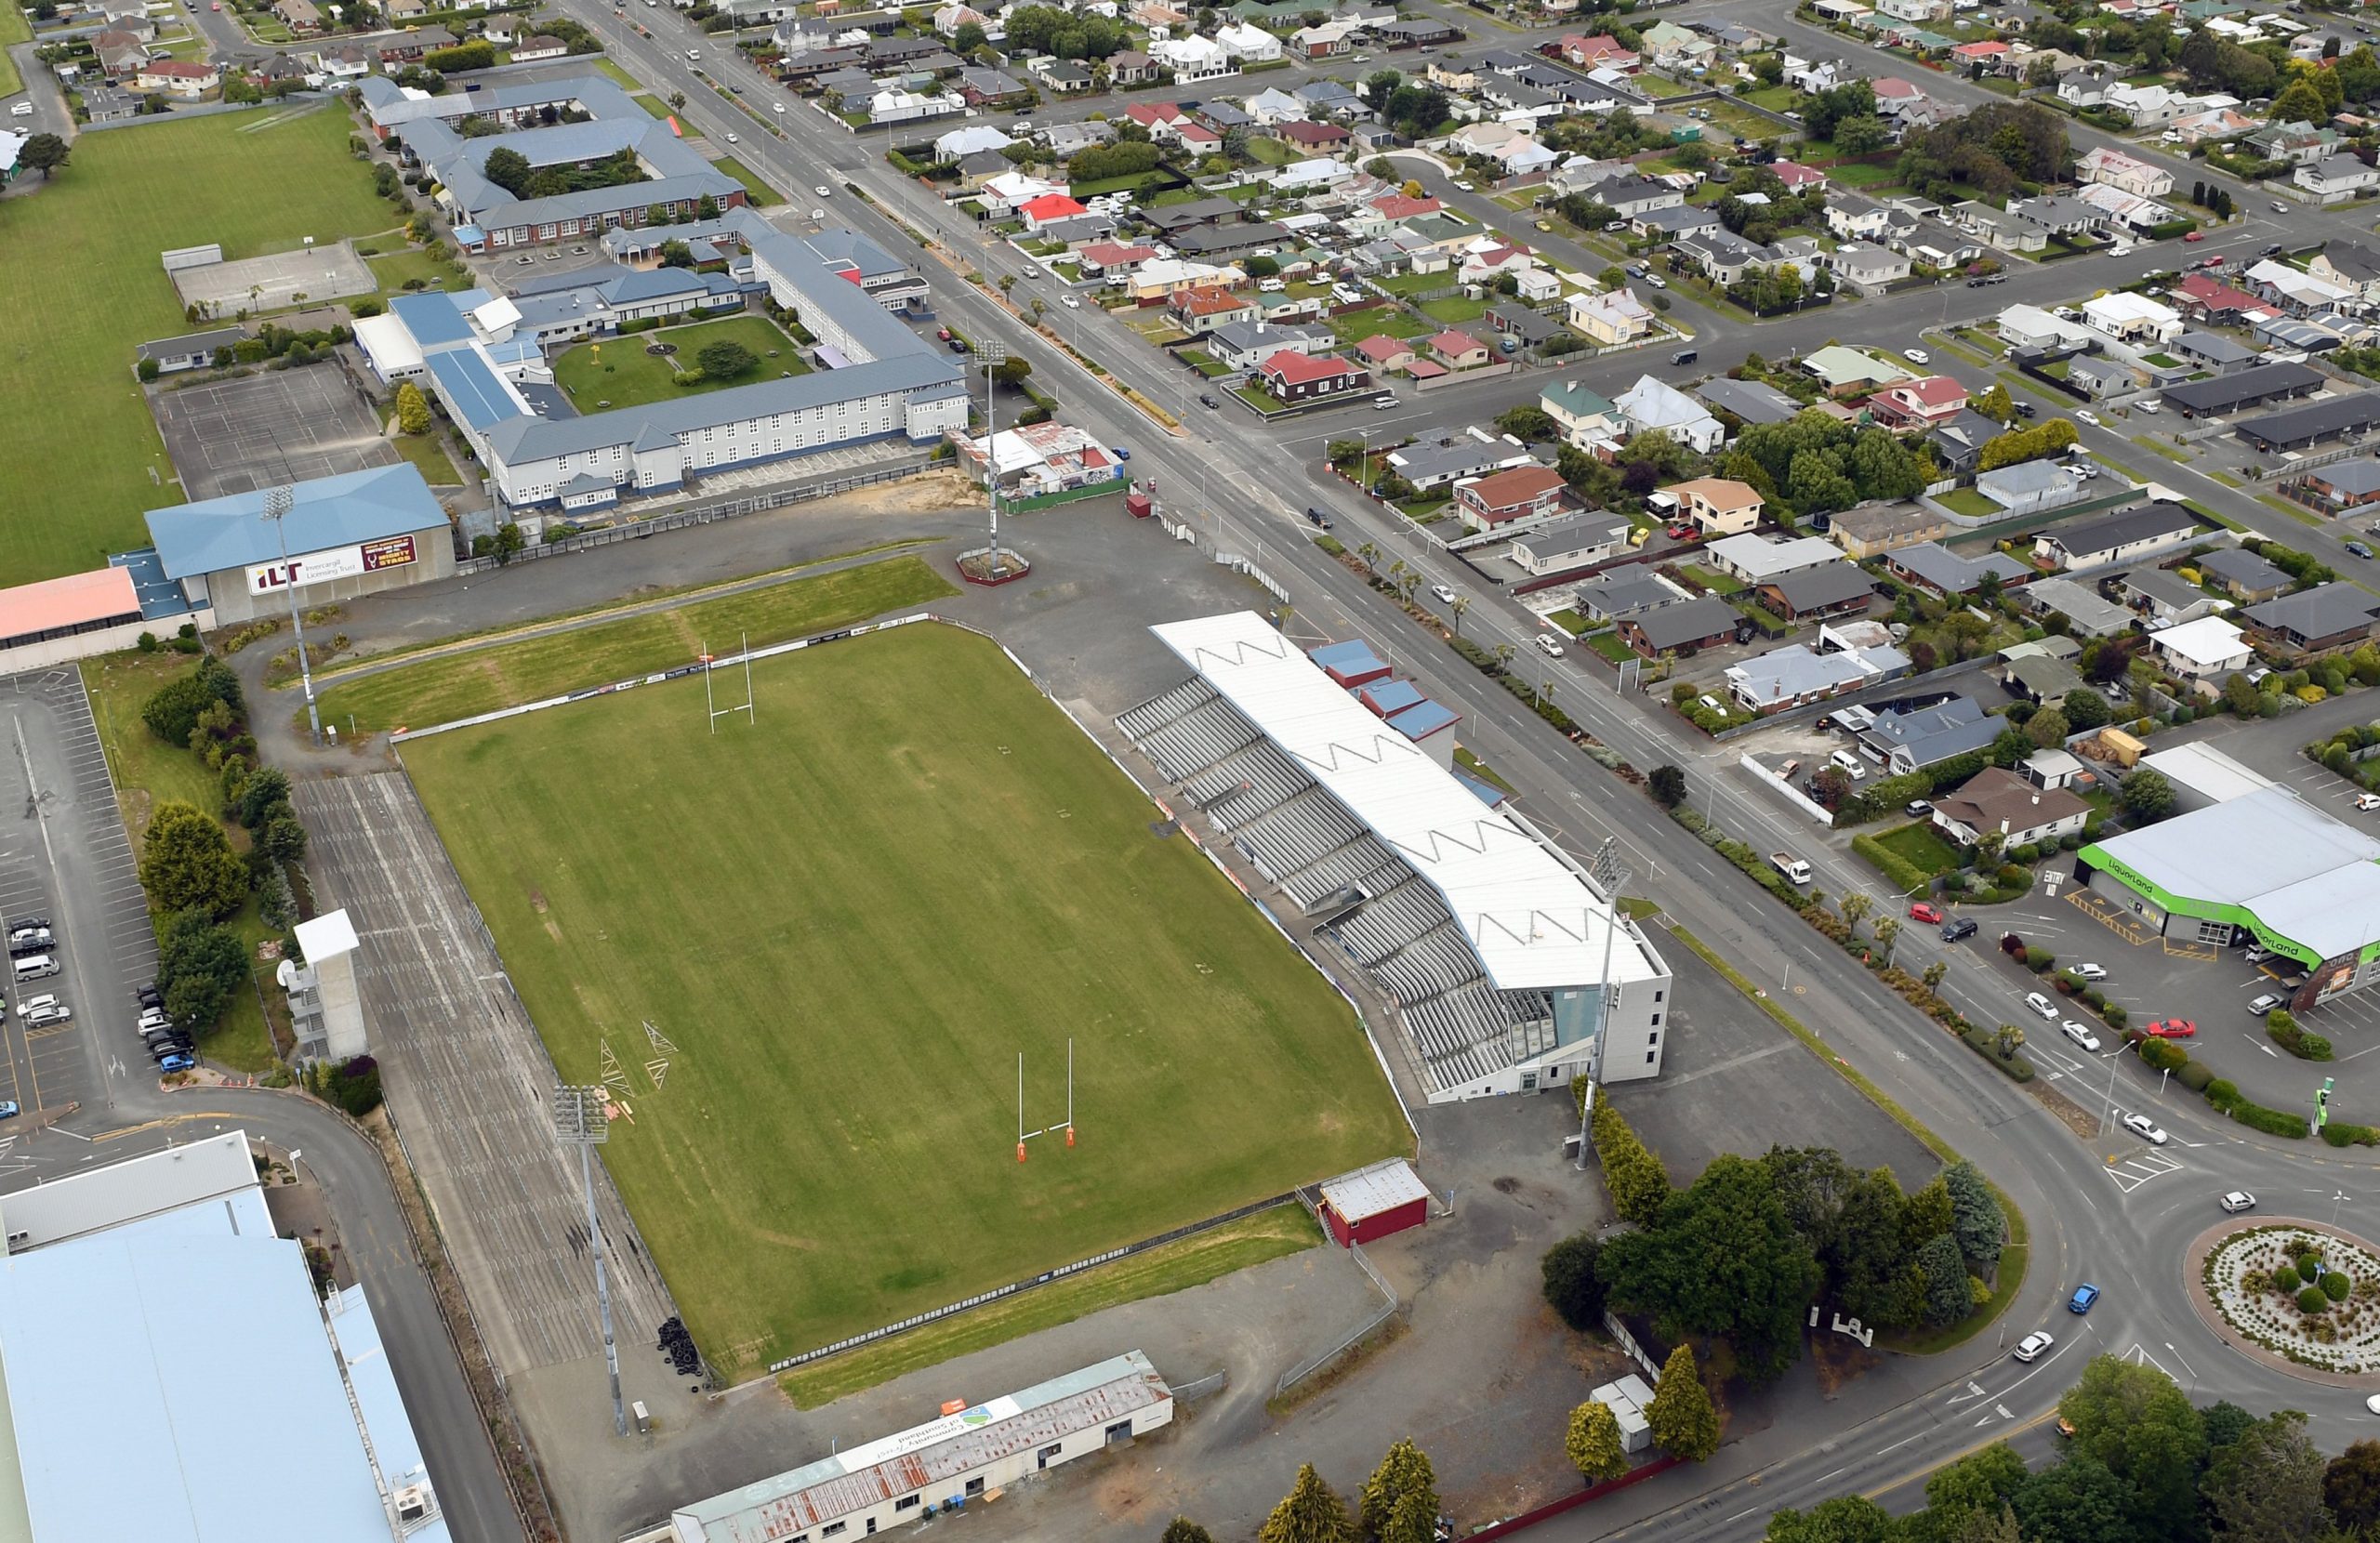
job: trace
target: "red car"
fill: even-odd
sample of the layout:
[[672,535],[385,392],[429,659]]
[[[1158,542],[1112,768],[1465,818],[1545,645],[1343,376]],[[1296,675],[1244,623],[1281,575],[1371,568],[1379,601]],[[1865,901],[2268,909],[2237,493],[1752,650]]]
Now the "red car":
[[2193,230],[2185,233],[2183,240],[2187,243],[2198,243],[2204,240],[2203,231],[2197,230]]
[[2202,269],[2208,269],[2218,268],[2224,265],[2226,258],[2220,255],[2212,255],[2200,260],[2196,266]]
[[1928,903],[1916,903],[1910,906],[1908,914],[1910,919],[1925,924],[1939,924],[1943,919],[1943,915],[1937,907]]
[[1690,541],[1695,539],[1698,534],[1697,527],[1691,524],[1682,522],[1671,524],[1666,528],[1666,534],[1670,539],[1677,541]]
[[2197,1031],[2194,1022],[2178,1019],[2149,1022],[2144,1032],[2149,1035],[2161,1038],[2186,1038],[2194,1036]]

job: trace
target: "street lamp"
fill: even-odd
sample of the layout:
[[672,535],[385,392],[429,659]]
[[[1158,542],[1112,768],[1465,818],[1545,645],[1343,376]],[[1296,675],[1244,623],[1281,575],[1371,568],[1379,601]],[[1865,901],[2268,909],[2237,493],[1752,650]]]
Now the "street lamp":
[[294,488],[282,483],[265,491],[261,515],[275,525],[281,558],[278,574],[288,598],[311,730],[312,745],[320,748],[323,737],[297,595],[297,574],[289,560],[284,521],[294,505]]
[[602,1234],[598,1220],[591,1172],[591,1147],[608,1141],[609,1095],[606,1086],[560,1086],[555,1088],[553,1117],[557,1141],[579,1148],[589,1245],[594,1265],[599,1307],[616,1436],[628,1433],[609,1298]]

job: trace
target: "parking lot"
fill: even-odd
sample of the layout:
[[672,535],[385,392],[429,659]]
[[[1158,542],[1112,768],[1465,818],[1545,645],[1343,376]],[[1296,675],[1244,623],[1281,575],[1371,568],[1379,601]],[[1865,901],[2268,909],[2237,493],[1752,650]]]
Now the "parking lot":
[[[21,812],[0,832],[0,916],[50,917],[60,974],[10,991],[7,1028],[0,1037],[0,1096],[20,1105],[22,1128],[0,1127],[0,1174],[79,1160],[86,1152],[23,1139],[20,1131],[81,1115],[104,1115],[125,1080],[155,1075],[132,1033],[134,989],[154,976],[155,940],[104,758],[79,678],[71,668],[9,677],[0,690],[0,805]],[[16,1009],[26,995],[55,994],[74,1014],[70,1022],[28,1032]]]

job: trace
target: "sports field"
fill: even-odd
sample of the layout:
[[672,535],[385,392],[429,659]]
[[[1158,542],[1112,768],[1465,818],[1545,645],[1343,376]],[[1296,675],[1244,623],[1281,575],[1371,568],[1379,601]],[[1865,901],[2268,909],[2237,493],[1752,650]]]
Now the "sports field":
[[294,248],[309,234],[322,243],[390,229],[399,218],[347,150],[349,117],[337,107],[271,108],[80,136],[51,183],[7,203],[11,251],[50,254],[53,262],[20,267],[20,281],[0,287],[0,583],[22,582],[99,566],[109,552],[147,544],[141,511],[182,500],[131,364],[138,343],[191,331],[158,255],[166,248],[219,241],[230,259]]
[[[699,1344],[730,1375],[1409,1148],[1408,1132],[1347,1006],[1180,835],[1157,836],[1148,800],[989,643],[951,627],[919,624],[765,662],[757,672],[758,719],[706,731],[699,680],[660,686],[406,745],[403,758],[563,1076],[597,1081],[606,1041],[625,1072],[633,1123],[616,1128],[604,1155]],[[1028,1056],[1027,1128],[1063,1119],[1067,1036],[1078,1045],[1077,1148],[1045,1135],[1016,1163],[1016,1055]],[[649,1019],[677,1046],[659,1088],[647,1076]]]

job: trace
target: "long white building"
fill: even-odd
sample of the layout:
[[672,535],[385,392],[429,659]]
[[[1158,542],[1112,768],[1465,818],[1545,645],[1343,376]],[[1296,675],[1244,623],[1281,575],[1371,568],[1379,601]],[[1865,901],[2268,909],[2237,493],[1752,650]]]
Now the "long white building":
[[1515,812],[1495,808],[1253,612],[1245,612],[1160,625],[1150,630],[1193,671],[1191,679],[1118,716],[1117,724],[1183,795],[1182,818],[1204,818],[1303,909],[1317,936],[1336,943],[1395,1001],[1432,1102],[1558,1088],[1581,1072],[1609,1083],[1658,1075],[1674,980],[1642,931],[1594,889],[1579,867]]

